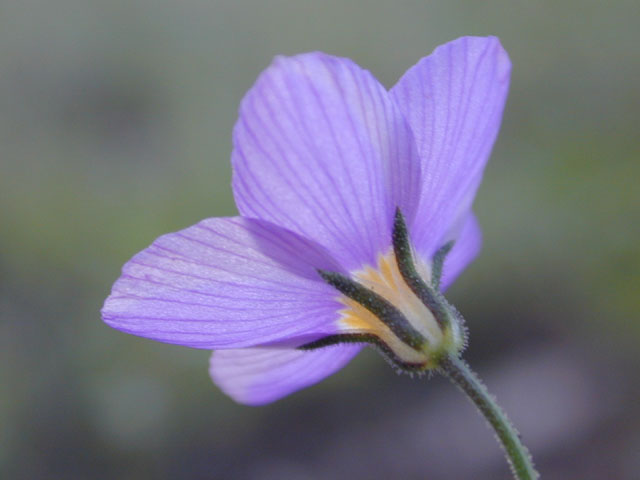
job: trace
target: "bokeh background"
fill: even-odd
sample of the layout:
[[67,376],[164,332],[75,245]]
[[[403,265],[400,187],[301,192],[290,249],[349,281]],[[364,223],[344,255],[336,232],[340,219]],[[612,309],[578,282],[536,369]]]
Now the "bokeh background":
[[508,470],[490,431],[468,402],[446,380],[398,377],[375,352],[366,351],[344,370],[320,384],[262,409],[238,406],[215,389],[207,375],[208,352],[160,344],[113,331],[100,322],[99,310],[124,261],[160,234],[181,229],[206,217],[236,214],[230,186],[231,131],[241,97],[274,55],[316,50],[353,58],[389,86],[411,65],[440,44],[466,34],[498,34],[514,62],[511,90],[502,129],[475,205],[485,233],[484,251],[448,294],[465,316],[471,333],[466,357],[482,376],[518,426],[545,479],[640,479],[640,303],[640,203],[639,80],[640,4],[636,1],[377,1],[57,0],[4,0],[0,7],[0,477],[8,479],[466,479],[508,479]]

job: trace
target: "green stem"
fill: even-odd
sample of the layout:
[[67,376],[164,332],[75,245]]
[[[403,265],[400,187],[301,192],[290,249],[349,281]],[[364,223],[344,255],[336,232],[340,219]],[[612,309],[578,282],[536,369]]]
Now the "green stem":
[[534,480],[540,477],[534,469],[532,459],[526,447],[522,444],[518,433],[493,397],[475,374],[469,368],[463,360],[454,356],[449,356],[440,363],[440,371],[462,390],[474,404],[492,427],[506,453],[514,478],[521,480]]

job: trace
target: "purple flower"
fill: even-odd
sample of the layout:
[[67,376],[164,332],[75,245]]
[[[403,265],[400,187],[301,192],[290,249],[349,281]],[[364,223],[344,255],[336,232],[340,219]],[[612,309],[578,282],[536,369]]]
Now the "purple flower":
[[[480,250],[481,234],[470,208],[499,127],[509,82],[510,62],[497,38],[464,37],[442,46],[410,68],[390,91],[352,61],[319,53],[276,58],[243,99],[233,135],[233,189],[240,217],[206,219],[187,229],[162,236],[126,264],[102,310],[103,320],[113,328],[159,341],[214,350],[209,369],[214,382],[239,403],[264,404],[315,383],[346,365],[365,344],[373,344],[402,369],[431,369],[440,352],[460,351],[465,337],[456,312],[437,299]],[[445,248],[453,239],[456,243],[444,260]]]

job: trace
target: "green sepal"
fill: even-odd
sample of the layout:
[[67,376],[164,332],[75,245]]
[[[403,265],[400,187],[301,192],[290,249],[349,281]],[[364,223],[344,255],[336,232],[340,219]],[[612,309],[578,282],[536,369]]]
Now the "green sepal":
[[442,329],[447,328],[450,318],[447,311],[447,306],[446,302],[436,289],[433,288],[425,282],[416,270],[412,250],[410,243],[409,236],[404,217],[399,208],[396,211],[392,235],[392,239],[395,256],[400,272],[407,284],[414,293],[433,314],[436,320]]
[[401,341],[417,351],[421,351],[426,344],[427,340],[412,326],[402,313],[392,304],[380,295],[357,282],[339,273],[322,270],[317,271],[326,282],[347,297],[357,302],[372,313],[386,325]]
[[444,261],[446,257],[453,247],[455,241],[449,241],[437,250],[434,255],[432,261],[431,282],[433,287],[436,291],[440,291],[440,284],[442,273]]
[[425,364],[421,363],[412,363],[403,361],[379,338],[375,334],[357,333],[345,333],[341,334],[330,335],[297,347],[299,350],[312,350],[342,343],[357,343],[370,345],[380,352],[385,359],[402,371],[409,372],[420,372],[425,370]]

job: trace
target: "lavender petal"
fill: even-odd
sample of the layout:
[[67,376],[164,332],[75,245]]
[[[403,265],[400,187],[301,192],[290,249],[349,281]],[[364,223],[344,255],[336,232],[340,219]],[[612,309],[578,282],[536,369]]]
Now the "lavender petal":
[[340,369],[350,361],[361,349],[361,345],[337,345],[310,351],[304,351],[292,349],[260,348],[253,348],[234,350],[221,350],[213,353],[210,364],[210,374],[214,382],[227,394],[237,402],[250,405],[260,405],[272,402],[296,391],[316,383]]
[[271,343],[296,345],[335,332],[340,305],[335,300],[336,292],[319,277],[316,268],[339,268],[322,247],[293,233],[263,221],[235,217],[208,219],[184,230],[162,236],[149,247],[132,258],[125,266],[102,310],[103,321],[116,329],[164,342],[199,348],[236,348]]
[[320,53],[311,53],[288,58],[280,57],[263,73],[242,101],[239,118],[234,130],[232,162],[234,169],[233,185],[236,202],[242,215],[267,220],[296,232],[325,246],[342,266],[351,271],[366,263],[374,264],[378,253],[388,248],[394,211],[399,206],[407,218],[413,218],[420,190],[420,164],[411,130],[398,107],[372,75],[349,60]]
[[470,208],[499,128],[509,83],[510,60],[496,37],[464,37],[439,47],[429,56],[424,58],[407,71],[391,91],[391,96],[403,111],[413,130],[422,161],[423,181],[419,207],[414,224],[409,226],[416,249],[426,257],[431,257],[455,223],[466,216]]
[[482,242],[482,233],[478,222],[474,215],[469,213],[463,222],[461,228],[452,237],[457,239],[454,246],[445,259],[440,287],[442,291],[446,290],[455,280],[458,276],[474,259],[480,251]]

